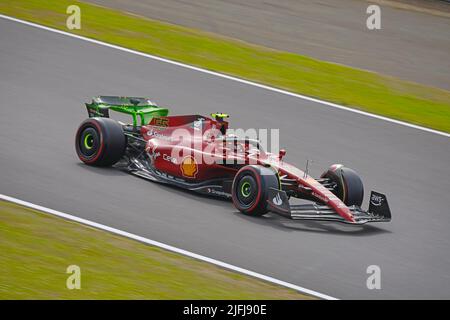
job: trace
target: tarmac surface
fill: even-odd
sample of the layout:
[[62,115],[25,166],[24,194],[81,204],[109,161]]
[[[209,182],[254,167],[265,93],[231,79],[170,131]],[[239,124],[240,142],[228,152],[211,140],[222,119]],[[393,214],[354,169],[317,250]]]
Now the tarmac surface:
[[[412,81],[450,90],[450,3],[443,1],[406,0],[402,1],[322,0],[235,0],[228,1],[212,0],[86,0],[95,4],[118,9],[151,18],[219,34],[252,43],[309,56],[324,60],[372,71]],[[366,26],[366,21],[369,16],[365,11],[370,4],[378,4],[381,9],[381,30],[369,30]]]
[[[339,298],[372,299],[387,298],[450,298],[450,212],[448,203],[450,191],[450,138],[330,107],[309,101],[143,57],[6,20],[0,19],[0,169],[0,193],[71,214],[258,272]],[[280,128],[281,146],[287,149],[286,161],[303,168],[307,159],[312,159],[311,174],[317,176],[332,163],[343,163],[359,172],[365,183],[367,193],[373,189],[387,194],[393,217],[392,223],[356,227],[330,223],[308,222],[292,222],[274,215],[258,218],[247,217],[237,212],[230,202],[200,196],[177,189],[149,182],[113,169],[92,168],[79,162],[74,149],[74,138],[77,127],[87,116],[83,103],[100,94],[146,96],[171,109],[171,114],[229,112],[232,128]],[[366,288],[367,268],[370,264],[381,267],[381,290],[370,290]]]

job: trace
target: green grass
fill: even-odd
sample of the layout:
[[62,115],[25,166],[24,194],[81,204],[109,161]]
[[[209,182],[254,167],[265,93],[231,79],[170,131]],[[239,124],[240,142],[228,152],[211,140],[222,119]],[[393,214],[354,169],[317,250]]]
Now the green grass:
[[357,69],[318,60],[296,54],[278,51],[207,33],[144,18],[88,4],[70,0],[49,1],[35,0],[0,0],[0,9],[1,13],[67,31],[65,24],[67,16],[66,11],[67,5],[76,4],[80,6],[82,13],[82,29],[74,33],[144,52],[265,84],[393,118],[443,131],[450,132],[450,91],[425,86]]
[[[308,299],[312,298],[289,289],[225,270],[219,267],[99,230],[42,213],[0,200],[0,299]],[[67,276],[66,270],[69,265],[78,265],[81,269],[81,290],[67,290],[66,285]]]

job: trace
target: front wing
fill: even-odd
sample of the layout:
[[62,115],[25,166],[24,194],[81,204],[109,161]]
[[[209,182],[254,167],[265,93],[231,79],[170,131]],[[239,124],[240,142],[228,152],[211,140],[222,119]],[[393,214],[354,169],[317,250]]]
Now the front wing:
[[333,209],[328,206],[316,203],[295,205],[291,205],[286,192],[274,188],[270,188],[267,201],[270,211],[290,219],[297,220],[331,221],[357,225],[361,225],[370,222],[387,222],[391,221],[391,215],[386,196],[383,194],[373,191],[371,192],[369,208],[366,212],[358,206],[348,206],[353,215],[355,222],[349,221],[337,214]]

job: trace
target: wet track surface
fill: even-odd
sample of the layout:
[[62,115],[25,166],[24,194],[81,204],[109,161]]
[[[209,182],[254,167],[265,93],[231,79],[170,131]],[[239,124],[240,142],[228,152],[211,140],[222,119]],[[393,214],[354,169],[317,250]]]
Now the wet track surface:
[[[339,298],[450,298],[450,212],[448,202],[450,187],[450,138],[374,119],[157,61],[0,19],[0,169],[0,192],[18,198],[85,218],[230,263]],[[310,173],[317,175],[331,163],[343,163],[359,172],[365,182],[367,194],[372,188],[386,193],[393,213],[393,223],[355,227],[327,223],[295,223],[272,215],[262,218],[250,218],[237,213],[231,203],[199,196],[180,190],[152,183],[112,169],[92,168],[79,163],[74,150],[74,136],[77,126],[87,115],[83,103],[98,94],[150,96],[161,105],[171,108],[172,114],[230,112],[232,127],[280,128],[281,145],[288,150],[286,160],[302,167],[307,158],[314,160]],[[367,290],[366,285],[366,267],[374,264],[381,267],[381,290]]]

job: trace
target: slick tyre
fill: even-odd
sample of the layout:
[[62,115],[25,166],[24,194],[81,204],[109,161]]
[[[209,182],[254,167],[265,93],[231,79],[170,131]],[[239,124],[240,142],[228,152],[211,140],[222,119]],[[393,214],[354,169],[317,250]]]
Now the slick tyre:
[[331,166],[328,170],[321,175],[321,178],[328,178],[336,184],[336,186],[333,192],[345,205],[350,206],[354,205],[359,206],[363,203],[364,191],[363,183],[361,179],[357,173],[353,170],[344,166],[339,164],[336,164]]
[[123,132],[122,127],[117,121],[107,118],[90,118],[81,123],[76,133],[75,146],[78,157],[83,162],[89,165],[100,166],[104,167],[114,165],[123,156],[126,145],[126,138]]
[[277,173],[270,168],[257,165],[248,165],[241,168],[236,175],[233,181],[232,188],[232,200],[235,207],[244,214],[252,216],[262,216],[268,212],[267,204],[267,200],[269,188],[274,188],[279,189],[279,181]]

